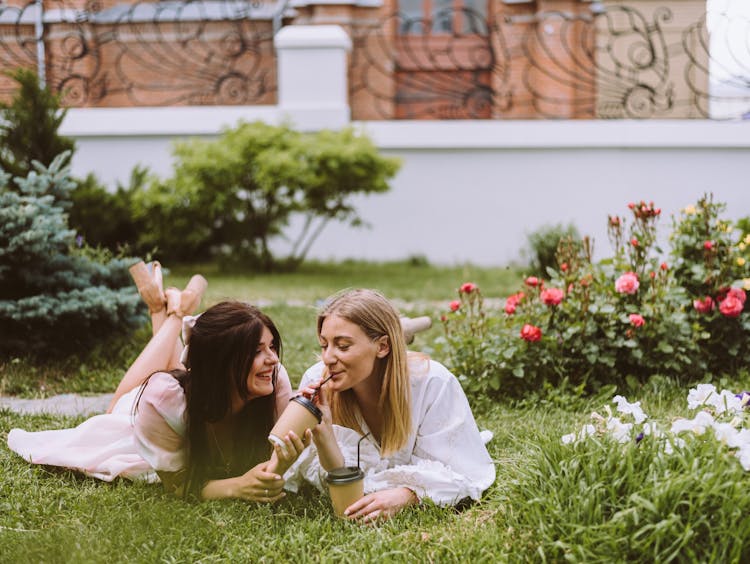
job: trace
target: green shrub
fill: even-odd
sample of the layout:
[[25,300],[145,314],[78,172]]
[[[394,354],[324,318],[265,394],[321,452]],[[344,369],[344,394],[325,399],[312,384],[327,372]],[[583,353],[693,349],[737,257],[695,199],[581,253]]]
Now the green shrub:
[[[506,299],[503,308],[486,309],[480,289],[466,283],[442,320],[446,335],[438,343],[469,394],[475,398],[520,395],[547,385],[560,383],[593,391],[606,385],[635,386],[658,374],[684,382],[694,381],[708,372],[720,373],[750,366],[750,361],[741,353],[750,347],[750,318],[744,311],[747,250],[739,241],[730,223],[717,218],[719,207],[706,208],[699,222],[693,215],[684,215],[675,224],[675,265],[660,260],[656,247],[656,228],[661,212],[651,203],[630,204],[632,222],[614,215],[608,218],[609,235],[615,251],[614,256],[594,264],[588,239],[561,241],[556,260],[560,267],[546,270],[550,281],[528,276],[521,290]],[[710,258],[712,296],[722,305],[708,314],[700,314],[694,301],[696,280],[708,281]],[[710,252],[704,249],[704,239],[696,224],[717,226]]]
[[[285,267],[295,267],[303,261],[315,239],[330,220],[338,220],[357,225],[362,223],[350,201],[353,195],[383,192],[389,189],[388,181],[398,170],[398,160],[380,156],[369,139],[349,128],[337,132],[323,131],[313,134],[300,133],[287,126],[274,126],[254,121],[227,130],[214,142],[196,139],[177,144],[174,151],[176,162],[174,177],[161,182],[154,182],[144,191],[137,192],[133,199],[136,220],[148,220],[149,229],[141,230],[140,246],[157,247],[172,259],[203,259],[210,258],[238,262],[264,270]],[[272,249],[272,242],[282,240],[288,235],[285,230],[294,213],[303,215],[303,228],[284,257]]]
[[133,260],[117,259],[104,263],[96,262],[75,246],[74,231],[68,228],[65,208],[69,207],[69,194],[74,184],[68,176],[68,168],[62,164],[70,157],[63,153],[46,168],[37,162],[28,176],[14,178],[17,190],[10,187],[10,175],[0,171],[0,326],[2,330],[0,350],[13,354],[81,351],[104,336],[128,330],[143,322],[142,307],[138,294],[133,290],[126,268]]
[[76,144],[72,139],[58,135],[58,131],[67,111],[60,109],[59,97],[40,85],[36,73],[28,69],[17,69],[9,74],[21,86],[10,104],[0,104],[0,168],[13,176],[25,177],[33,168],[32,164],[35,160],[46,166],[50,165],[54,158],[63,153],[67,155],[65,165],[70,159]]
[[544,226],[527,235],[527,243],[528,247],[525,252],[529,258],[528,266],[531,273],[546,278],[548,268],[558,269],[557,254],[560,243],[565,240],[579,241],[580,236],[574,224],[557,224]]
[[88,246],[105,248],[116,254],[132,254],[142,256],[151,255],[153,248],[138,246],[140,234],[148,225],[145,220],[136,220],[133,211],[133,198],[135,193],[142,189],[151,177],[147,168],[136,166],[131,172],[130,182],[126,187],[118,183],[115,192],[109,191],[92,173],[78,182],[71,194],[72,207],[69,212],[69,224]]

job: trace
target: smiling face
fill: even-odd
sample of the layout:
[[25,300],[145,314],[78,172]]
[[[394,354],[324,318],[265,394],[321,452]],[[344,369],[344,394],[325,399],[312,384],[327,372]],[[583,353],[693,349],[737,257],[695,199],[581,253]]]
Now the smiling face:
[[273,336],[270,330],[264,326],[261,335],[250,371],[247,377],[246,383],[248,396],[247,401],[272,394],[274,390],[273,379],[273,375],[279,361]]
[[387,337],[383,336],[374,340],[370,339],[358,325],[344,318],[334,314],[326,317],[322,323],[319,338],[321,349],[321,358],[332,378],[327,385],[330,389],[338,392],[355,388],[364,384],[371,383],[370,379],[375,373],[376,360],[387,356],[390,351]]

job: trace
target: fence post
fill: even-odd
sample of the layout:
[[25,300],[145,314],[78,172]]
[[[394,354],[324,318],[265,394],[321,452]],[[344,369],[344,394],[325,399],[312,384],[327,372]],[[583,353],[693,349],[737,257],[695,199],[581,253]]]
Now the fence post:
[[275,35],[274,42],[278,57],[278,104],[280,112],[291,120],[292,125],[300,129],[312,130],[326,128],[341,128],[350,122],[350,109],[348,101],[347,54],[351,49],[351,40],[342,27],[334,25],[294,25],[284,27]]

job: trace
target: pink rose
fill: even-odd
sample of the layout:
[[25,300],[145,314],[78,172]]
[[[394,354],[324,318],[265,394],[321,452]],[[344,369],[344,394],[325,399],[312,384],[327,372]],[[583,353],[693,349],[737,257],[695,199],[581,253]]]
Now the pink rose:
[[719,310],[725,317],[736,318],[741,314],[744,308],[744,303],[736,297],[730,294],[728,294],[726,298],[720,303]]
[[633,237],[630,242],[633,247],[637,247],[639,246],[639,242],[637,238]]
[[731,296],[737,299],[744,305],[746,298],[746,293],[742,288],[732,287],[727,291],[727,297]]
[[540,328],[530,324],[525,324],[522,328],[520,333],[521,338],[529,342],[535,342],[540,340],[542,336],[542,332]]
[[458,310],[460,308],[461,302],[457,300],[452,300],[449,304],[450,311],[454,312]]
[[617,279],[615,283],[615,289],[618,293],[635,294],[639,287],[638,275],[633,272],[626,272]]
[[544,290],[540,293],[540,297],[543,302],[544,303],[549,306],[554,306],[560,304],[563,298],[563,290],[556,288],[549,288]]
[[630,323],[635,327],[642,327],[645,323],[645,319],[639,314],[632,313],[629,316]]
[[655,271],[651,271],[649,274],[649,275],[651,279],[655,279],[656,277],[656,273]]
[[530,276],[525,279],[524,283],[528,286],[533,287],[535,287],[539,285],[540,281],[537,277],[533,276]]
[[505,312],[510,315],[514,314],[517,306],[520,301],[524,298],[525,295],[522,291],[517,293],[510,296],[506,299]]
[[461,286],[459,290],[461,293],[465,293],[468,294],[473,292],[479,288],[476,284],[470,282],[466,282]]
[[568,269],[569,268],[567,263],[563,263],[560,265],[560,269],[562,272],[566,272]]
[[713,310],[714,306],[714,300],[709,296],[704,297],[706,298],[701,299],[697,299],[693,301],[694,308],[698,313],[705,314],[709,313]]
[[711,250],[712,249],[714,245],[712,241],[708,240],[706,241],[705,241],[703,245],[704,249],[709,250]]

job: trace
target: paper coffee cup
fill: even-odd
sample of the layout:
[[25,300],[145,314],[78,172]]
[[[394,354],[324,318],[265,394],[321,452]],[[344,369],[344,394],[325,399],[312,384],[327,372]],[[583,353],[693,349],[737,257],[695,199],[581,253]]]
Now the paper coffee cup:
[[327,475],[326,480],[335,514],[340,517],[344,517],[344,511],[353,503],[363,497],[364,493],[364,473],[359,467],[353,466],[348,467],[342,467],[331,470]]
[[284,446],[283,439],[290,430],[295,432],[299,438],[303,438],[305,431],[312,428],[321,422],[322,418],[322,412],[312,401],[301,395],[292,398],[272,429],[268,437],[269,441]]

